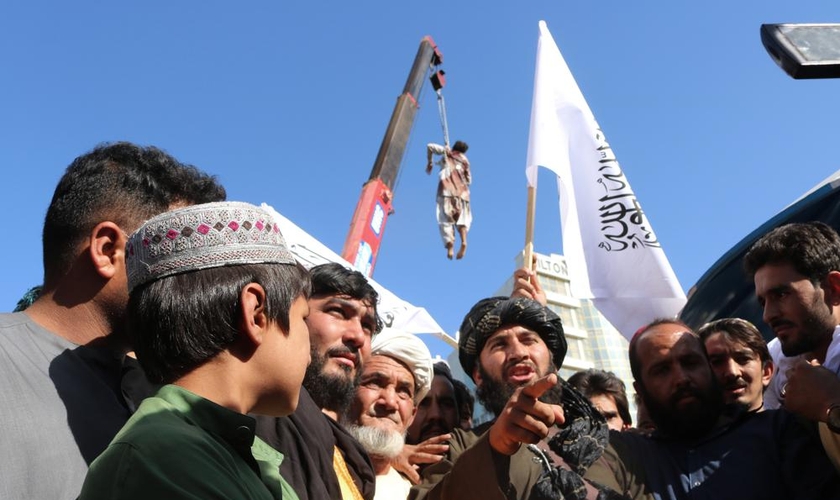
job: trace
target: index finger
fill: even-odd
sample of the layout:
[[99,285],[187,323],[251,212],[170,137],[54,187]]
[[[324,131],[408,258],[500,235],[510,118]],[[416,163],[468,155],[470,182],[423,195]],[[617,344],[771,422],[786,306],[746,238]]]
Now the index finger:
[[552,373],[536,380],[530,384],[523,387],[522,393],[537,399],[550,388],[555,386],[558,382],[557,375]]
[[514,275],[520,277],[529,277],[533,274],[532,270],[526,267],[519,267],[521,268],[517,268],[514,272]]
[[407,470],[403,471],[407,476],[410,481],[415,485],[420,484],[421,480],[420,476],[417,470],[413,467],[412,467]]

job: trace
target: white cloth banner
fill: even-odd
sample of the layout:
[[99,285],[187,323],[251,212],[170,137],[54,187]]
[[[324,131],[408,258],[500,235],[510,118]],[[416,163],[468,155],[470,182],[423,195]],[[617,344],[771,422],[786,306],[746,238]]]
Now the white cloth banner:
[[[414,334],[432,334],[451,343],[452,339],[445,332],[442,328],[424,308],[415,306],[401,299],[393,293],[372,279],[367,279],[376,290],[380,299],[377,310],[384,323],[386,328],[398,329]],[[349,268],[353,266],[322,243],[285,217],[269,205],[262,203],[262,207],[274,215],[287,244],[297,260],[307,269],[317,265],[329,262],[337,262]]]
[[561,214],[563,251],[568,262],[573,296],[580,298],[591,298],[598,309],[616,329],[629,339],[639,327],[657,317],[674,317],[686,302],[685,295],[642,209],[544,21],[539,21],[540,35],[538,45],[526,172],[529,185],[536,187],[538,166],[548,168],[557,175]]

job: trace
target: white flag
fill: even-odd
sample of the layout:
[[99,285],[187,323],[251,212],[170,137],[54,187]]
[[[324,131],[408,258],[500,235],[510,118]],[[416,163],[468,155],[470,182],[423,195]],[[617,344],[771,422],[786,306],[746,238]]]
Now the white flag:
[[526,171],[529,186],[536,186],[538,166],[548,168],[557,175],[560,200],[563,248],[569,266],[573,297],[592,298],[596,307],[616,329],[629,339],[639,327],[657,317],[675,317],[686,301],[685,295],[652,228],[561,54],[544,21],[539,21],[540,35],[538,46]]

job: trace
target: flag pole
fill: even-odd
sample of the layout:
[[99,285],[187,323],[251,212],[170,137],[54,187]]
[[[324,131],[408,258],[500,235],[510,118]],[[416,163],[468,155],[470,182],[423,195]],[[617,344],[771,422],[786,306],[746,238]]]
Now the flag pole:
[[534,250],[533,246],[536,202],[536,186],[528,186],[526,222],[525,231],[524,266],[533,271],[533,260]]

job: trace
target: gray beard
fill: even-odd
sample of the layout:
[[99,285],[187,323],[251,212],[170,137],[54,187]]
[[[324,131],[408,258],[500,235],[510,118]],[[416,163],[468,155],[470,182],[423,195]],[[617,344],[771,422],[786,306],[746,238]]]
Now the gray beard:
[[353,425],[349,425],[345,427],[348,432],[360,442],[368,454],[389,458],[393,458],[397,456],[401,453],[405,443],[404,435],[395,430],[391,431],[373,427]]

